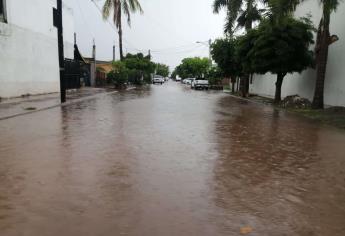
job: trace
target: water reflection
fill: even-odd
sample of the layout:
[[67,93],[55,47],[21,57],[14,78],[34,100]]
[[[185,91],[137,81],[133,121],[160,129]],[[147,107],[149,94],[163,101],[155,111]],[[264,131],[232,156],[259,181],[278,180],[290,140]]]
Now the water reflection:
[[172,83],[122,92],[85,101],[0,122],[0,235],[12,236],[61,235],[216,235],[238,235],[242,226],[250,226],[255,230],[249,235],[342,235],[345,223],[345,182],[344,133],[311,123],[307,120],[267,107],[233,99],[222,93],[190,90],[187,86]]
[[[309,197],[320,194],[319,185],[323,185],[320,174],[325,173],[331,174],[334,170],[326,168],[321,157],[320,143],[327,141],[319,138],[326,132],[323,127],[309,123],[309,121],[266,106],[259,106],[251,104],[243,104],[238,107],[238,101],[228,98],[222,98],[219,102],[219,110],[228,110],[218,118],[215,129],[219,153],[219,157],[214,168],[214,200],[216,205],[220,210],[220,216],[226,218],[226,221],[220,221],[222,227],[234,233],[239,232],[239,228],[249,225],[255,229],[254,235],[341,235],[339,230],[344,230],[344,224],[330,227],[329,221],[316,215],[317,210],[321,210],[335,221],[339,220],[339,210],[333,207],[332,199],[325,195],[317,201]],[[319,233],[331,227],[332,233]],[[340,194],[344,197],[345,193],[342,189]],[[343,210],[341,219],[345,218],[345,214]],[[339,197],[339,205],[343,204]],[[321,206],[328,205],[327,209]]]

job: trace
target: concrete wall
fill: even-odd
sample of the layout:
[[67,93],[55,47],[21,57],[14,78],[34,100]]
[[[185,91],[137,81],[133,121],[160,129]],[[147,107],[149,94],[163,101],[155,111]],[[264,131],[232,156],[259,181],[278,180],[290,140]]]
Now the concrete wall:
[[[345,29],[344,25],[345,19],[345,1],[339,5],[338,10],[333,15],[331,21],[331,34],[336,34],[341,39],[330,47],[328,64],[325,85],[325,104],[335,106],[345,106]],[[310,69],[300,74],[287,75],[283,82],[282,91],[282,96],[298,94],[311,100],[312,100],[314,91],[316,74],[315,70]],[[276,77],[269,74],[264,75],[255,75],[253,83],[250,88],[251,93],[274,97]],[[316,27],[318,26],[322,11],[318,1],[308,0],[299,6],[296,12],[296,16],[304,16],[308,13],[312,13],[312,19]]]
[[[7,20],[8,23],[0,23],[0,97],[14,97],[26,94],[37,94],[55,92],[59,92],[58,44],[57,46],[57,30],[53,25],[52,8],[56,6],[56,0],[32,0],[28,1],[18,0],[6,0]],[[73,18],[73,12],[65,7],[64,16],[64,35],[67,40],[65,50],[66,57],[73,57],[73,35],[74,31]]]

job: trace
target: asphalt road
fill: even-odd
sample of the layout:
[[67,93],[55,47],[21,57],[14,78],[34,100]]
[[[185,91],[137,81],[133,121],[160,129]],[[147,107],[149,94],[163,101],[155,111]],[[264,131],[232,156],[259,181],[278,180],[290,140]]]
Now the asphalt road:
[[262,105],[242,101],[220,92],[193,91],[181,84],[170,82],[161,86],[155,85],[148,88],[122,92],[5,120],[0,121],[0,236],[45,236],[172,235],[177,236],[206,235],[341,236],[345,235],[345,132],[313,122],[307,119]]

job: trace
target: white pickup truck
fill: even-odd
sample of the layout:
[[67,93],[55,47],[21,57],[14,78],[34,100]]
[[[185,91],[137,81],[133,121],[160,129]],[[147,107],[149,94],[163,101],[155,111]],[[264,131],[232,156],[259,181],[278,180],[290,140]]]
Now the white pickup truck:
[[152,80],[153,84],[159,83],[157,84],[162,84],[166,81],[165,80],[162,76],[156,76],[153,78],[153,82]]
[[209,81],[205,79],[193,79],[191,83],[191,88],[194,89],[204,89],[208,90],[209,86]]

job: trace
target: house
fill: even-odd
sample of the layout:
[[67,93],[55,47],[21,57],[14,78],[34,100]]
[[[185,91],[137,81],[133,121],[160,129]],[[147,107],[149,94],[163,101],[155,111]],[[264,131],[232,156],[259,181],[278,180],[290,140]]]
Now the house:
[[[345,4],[342,2],[335,13],[332,13],[330,30],[332,34],[336,34],[340,40],[331,45],[329,49],[329,55],[325,83],[324,99],[326,105],[337,106],[345,106],[345,81],[344,77],[345,73],[345,29],[344,25],[345,17]],[[314,69],[308,69],[300,74],[296,73],[287,75],[282,86],[282,96],[294,95],[297,94],[308,99],[312,100],[313,98],[315,86],[316,72]],[[264,75],[255,75],[252,83],[250,86],[250,92],[264,96],[273,97],[275,92],[275,86],[276,76],[269,74]],[[319,1],[304,1],[297,9],[295,15],[298,17],[306,16],[308,13],[312,14],[311,20],[317,28],[322,14],[322,9],[319,4]]]
[[[113,67],[112,65],[113,61],[105,61],[97,60],[96,58],[96,63],[95,65],[95,60],[93,57],[89,58],[84,58],[85,64],[87,67],[91,76],[90,77],[90,83],[85,85],[92,86],[102,86],[106,85],[107,74],[111,71],[112,71]],[[96,68],[96,72],[94,72],[94,68]]]
[[[58,51],[57,30],[53,25],[53,8],[56,7],[56,0],[0,0],[0,97],[15,97],[27,94],[42,94],[46,93],[59,92],[60,85],[59,72]],[[65,0],[63,6],[64,49],[65,57],[73,59],[74,55],[74,24],[73,11],[66,4],[67,0]]]

